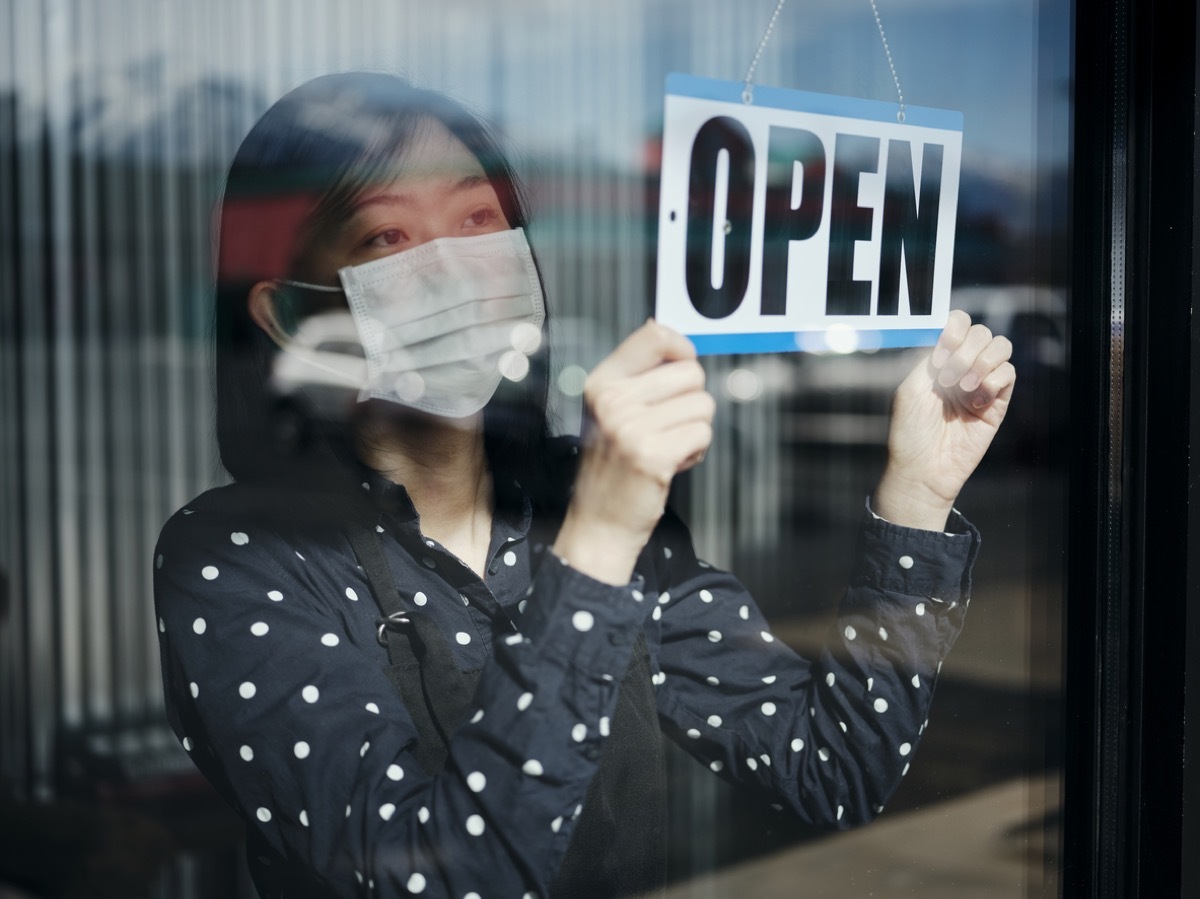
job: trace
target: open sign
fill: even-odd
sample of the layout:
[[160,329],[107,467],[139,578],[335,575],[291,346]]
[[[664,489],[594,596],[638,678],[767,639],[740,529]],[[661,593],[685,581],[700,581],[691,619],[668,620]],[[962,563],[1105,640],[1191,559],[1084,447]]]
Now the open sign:
[[743,84],[672,74],[667,78],[660,196],[656,318],[688,335],[701,353],[775,352],[826,347],[829,335],[854,334],[854,346],[907,346],[933,343],[948,316],[962,139],[962,113],[908,106],[900,123],[895,104],[758,86],[750,103],[743,101]]

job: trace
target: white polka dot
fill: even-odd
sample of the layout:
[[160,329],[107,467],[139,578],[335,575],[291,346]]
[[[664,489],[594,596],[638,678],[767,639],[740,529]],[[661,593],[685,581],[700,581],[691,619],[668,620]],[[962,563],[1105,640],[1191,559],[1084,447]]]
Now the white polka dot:
[[833,672],[829,672],[826,676],[825,681],[827,685],[831,687],[835,684],[836,679]]
[[477,892],[472,891],[464,895],[463,899],[483,899]]
[[158,621],[158,628],[160,633],[165,633],[166,628],[165,627],[165,622],[163,618],[159,616]]
[[518,710],[523,711],[529,707],[533,699],[533,694],[529,692],[525,692],[518,698],[517,705]]
[[888,632],[886,628],[880,627],[878,632],[880,637],[882,641],[887,641],[889,636]]
[[670,559],[672,556],[672,550],[668,547],[664,546],[663,551],[665,559]]
[[428,822],[430,818],[430,813],[428,807],[421,807],[418,811],[418,820],[422,825]]
[[632,588],[631,593],[633,599],[638,602],[642,602],[644,599],[644,595],[641,590],[633,589]]
[[381,534],[384,533],[384,529],[381,525],[376,525],[375,528],[376,532]]
[[774,715],[777,710],[776,704],[769,701],[763,703],[761,707],[761,711],[763,715],[769,717]]
[[182,737],[181,743],[184,749],[189,752],[192,750],[192,743],[189,737]]
[[269,627],[265,622],[256,622],[251,626],[250,631],[252,635],[261,637],[269,632]]
[[707,718],[707,724],[712,727],[720,727],[722,723],[721,717],[717,715],[712,715]]
[[837,820],[841,820],[843,816],[844,812],[844,807],[840,804],[837,809]]
[[723,769],[724,765],[722,761],[718,760],[714,760],[714,761],[710,763],[710,769],[715,772],[719,772]]
[[898,562],[901,567],[907,570],[913,568],[914,561],[911,556],[904,555],[899,558]]
[[667,591],[663,591],[659,596],[657,601],[660,605],[664,605],[669,603],[671,599],[670,593]]
[[719,631],[713,630],[708,633],[708,638],[710,642],[716,643],[721,641],[722,635]]
[[192,626],[194,631],[197,635],[201,635],[205,633],[208,625],[203,617],[195,619]]
[[687,736],[692,739],[698,739],[701,735],[700,731],[696,729],[692,728],[686,731]]
[[921,684],[920,680],[919,675],[914,675],[911,680],[912,686],[915,688],[920,688]]
[[711,592],[706,589],[702,589],[699,593],[699,597],[703,602],[707,603],[711,603],[713,600],[713,596]]
[[902,776],[906,776],[910,769],[910,763],[906,763],[901,773]]
[[554,819],[551,823],[551,828],[552,832],[556,833],[560,832],[563,821],[563,818],[560,816]]
[[582,723],[576,723],[571,730],[571,737],[576,742],[582,742],[587,737],[587,727]]
[[[521,600],[518,604],[518,609],[519,613],[523,615],[525,613],[527,605],[527,600]],[[532,592],[532,586],[528,589]]]
[[739,610],[739,617],[743,620],[749,620],[750,615],[750,611],[748,605],[742,605]]
[[345,590],[345,595],[349,600],[353,601],[357,601],[359,597],[358,596],[356,591],[351,587],[347,587]]
[[917,616],[923,616],[926,611],[926,607],[923,602],[917,604],[915,608],[915,612]]
[[467,645],[471,642],[471,638],[468,633],[460,631],[455,634],[456,642],[460,645]]
[[758,767],[758,763],[756,759],[752,758],[747,758],[746,763],[747,767],[752,771],[756,771]]
[[382,819],[386,821],[390,820],[396,810],[396,806],[391,803],[384,803],[379,810],[379,814]]
[[236,545],[246,545],[249,541],[248,535],[243,532],[233,532],[230,536],[231,542]]
[[386,769],[386,776],[393,781],[400,781],[404,776],[403,770],[399,765],[393,764]]
[[248,681],[240,684],[238,690],[240,696],[244,699],[249,699],[255,696],[256,692],[256,687],[254,683]]
[[910,743],[905,742],[899,746],[899,753],[902,757],[910,754],[912,748]]
[[505,644],[511,646],[518,645],[524,642],[524,637],[520,633],[516,634],[511,634],[505,637]]
[[868,677],[866,682],[866,686],[869,693],[873,688],[873,677]]
[[655,622],[661,620],[662,614],[661,607],[655,606],[652,612],[652,618]]
[[828,762],[831,756],[830,752],[828,748],[823,747],[818,750],[818,756],[822,762]]
[[844,630],[845,638],[852,641],[856,639],[857,633],[853,626],[847,625]]
[[259,807],[256,812],[256,816],[261,822],[265,823],[270,821],[272,816],[270,810],[264,807]]
[[474,771],[467,776],[467,783],[469,788],[474,792],[478,793],[484,790],[487,781],[485,776],[482,772]]
[[419,606],[424,606],[427,602],[427,596],[423,592],[419,591],[414,594],[413,600],[415,604]]
[[247,745],[242,745],[239,749],[239,755],[243,760],[248,762],[253,760],[254,754],[253,749]]
[[800,738],[796,738],[791,741],[790,747],[791,746],[792,751],[797,752],[801,751],[804,746],[804,740]]
[[304,759],[308,757],[310,753],[310,745],[305,741],[299,741],[294,744],[293,750],[294,754],[297,759]]
[[572,617],[572,623],[576,630],[583,632],[590,631],[594,625],[594,616],[589,612],[585,610],[581,610],[574,613]]
[[299,821],[303,827],[309,827],[309,821],[306,809],[301,811],[299,814]]
[[159,553],[156,557],[155,563],[156,569],[161,569],[163,564],[163,555]]
[[770,643],[774,641],[774,637],[770,633],[766,631],[761,631],[760,635],[764,642]]
[[465,606],[469,606],[470,602],[469,598],[464,594],[459,594],[460,599]]
[[321,643],[327,647],[336,647],[340,641],[338,635],[331,633],[326,633],[321,638]]
[[190,693],[193,698],[198,698],[199,689],[198,684],[192,681],[189,685],[189,689]]
[[301,560],[302,561],[306,561],[305,557],[298,551],[294,551],[297,558]]
[[844,721],[839,721],[838,723],[840,728],[844,733],[848,733],[848,728]]
[[653,685],[660,685],[666,682],[666,676],[664,672],[659,672],[651,676],[653,677],[651,679]]
[[539,777],[544,773],[544,769],[539,760],[531,759],[526,761],[522,767],[523,772],[530,776]]
[[714,676],[706,676],[706,681],[709,685],[714,686],[719,686],[720,682],[718,678]]
[[365,754],[369,751],[370,745],[370,741],[365,741],[360,748],[360,758],[365,757]]
[[352,809],[350,804],[347,804],[344,815],[347,819],[350,817]]
[[873,808],[876,814],[881,814],[884,810],[884,806],[876,804]]
[[273,590],[269,591],[267,595],[269,599],[275,602],[283,601],[283,594],[277,590]]
[[368,702],[365,706],[366,710],[374,714],[379,714],[380,710],[379,706],[374,702]]
[[470,720],[470,723],[473,724],[479,723],[485,716],[484,710],[479,708],[475,713]]
[[475,836],[479,836],[483,834],[485,830],[484,819],[478,814],[469,816],[466,822],[466,828],[469,834]]
[[942,665],[943,663],[940,659],[937,664],[937,668],[936,669],[939,674],[942,669]]
[[217,567],[209,565],[203,568],[201,574],[207,580],[213,580],[217,578],[219,573]]
[[504,554],[503,559],[505,565],[511,567],[515,565],[517,560],[516,553],[510,550]]
[[435,561],[430,557],[426,556],[421,559],[422,564],[426,567],[430,569],[435,569],[436,565]]
[[312,685],[308,685],[303,688],[302,693],[302,698],[307,702],[311,704],[317,702],[319,698],[319,692],[318,688]]
[[608,737],[610,733],[610,719],[606,716],[599,718],[598,727],[599,734],[604,737]]
[[769,685],[775,683],[778,677],[774,675],[769,675],[765,676],[761,679],[763,683]]
[[874,704],[874,708],[877,712],[882,713],[888,709],[888,703],[884,698],[880,697],[875,700]]

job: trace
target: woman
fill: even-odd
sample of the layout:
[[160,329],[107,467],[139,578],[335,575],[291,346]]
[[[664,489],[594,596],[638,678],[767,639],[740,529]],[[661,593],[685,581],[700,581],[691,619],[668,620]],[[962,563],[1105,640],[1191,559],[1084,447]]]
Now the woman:
[[[844,827],[876,815],[901,778],[922,731],[937,670],[962,624],[979,536],[951,505],[1003,419],[1014,380],[1007,343],[955,312],[932,354],[897,390],[887,468],[864,519],[856,569],[828,650],[806,660],[779,643],[739,582],[695,557],[687,530],[664,508],[672,476],[700,461],[710,441],[713,404],[689,341],[649,321],[592,371],[584,393],[589,422],[580,446],[546,440],[545,316],[540,281],[522,231],[526,218],[512,172],[483,126],[451,101],[385,75],[321,77],[283,97],[251,130],[231,167],[221,211],[217,329],[218,436],[223,461],[238,483],[200,496],[166,523],[156,554],[156,597],[169,716],[187,751],[248,823],[251,870],[262,895],[609,896],[648,892],[662,884],[664,806],[660,730],[713,770],[813,823]],[[319,427],[272,428],[295,378],[279,376],[287,359],[308,367],[312,382],[352,384],[357,394]],[[302,334],[315,322],[332,331],[351,315],[364,359],[322,351]]]

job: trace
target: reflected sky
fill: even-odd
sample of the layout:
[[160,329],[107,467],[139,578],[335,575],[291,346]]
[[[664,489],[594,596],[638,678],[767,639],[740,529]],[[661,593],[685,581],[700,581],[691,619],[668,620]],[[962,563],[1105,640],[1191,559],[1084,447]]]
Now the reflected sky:
[[[660,131],[663,83],[670,70],[740,81],[774,7],[774,0],[751,0],[737,4],[714,0],[612,0],[602,5],[568,5],[542,0],[450,0],[437,5],[391,0],[306,0],[285,4],[217,0],[201,5],[121,0],[104,5],[103,19],[87,6],[74,15],[46,13],[38,4],[15,4],[13,58],[0,68],[0,91],[19,84],[23,109],[33,116],[43,104],[62,122],[76,129],[82,143],[120,153],[138,147],[137,137],[169,117],[176,122],[174,140],[195,155],[225,156],[230,142],[278,93],[316,74],[346,68],[393,70],[464,99],[501,124],[517,146],[530,154],[585,159],[631,171],[646,167],[647,147]],[[1042,97],[1044,121],[1065,122],[1068,109],[1069,3],[1050,2],[1040,17],[1036,0],[880,0],[879,6],[907,104],[957,109],[965,114],[964,164],[1002,176],[1030,170],[1037,133],[1032,101],[1039,79],[1051,89]],[[795,0],[785,6],[758,68],[758,83],[889,101],[896,95],[868,1]],[[36,56],[21,53],[22,31],[75,61],[46,84]],[[230,126],[214,129],[211,115],[200,125],[188,107],[216,103]],[[99,52],[81,37],[93,29],[110,35]],[[1048,149],[1055,162],[1065,158],[1066,141],[1058,139]],[[1047,45],[1062,49],[1036,59],[1040,27]]]

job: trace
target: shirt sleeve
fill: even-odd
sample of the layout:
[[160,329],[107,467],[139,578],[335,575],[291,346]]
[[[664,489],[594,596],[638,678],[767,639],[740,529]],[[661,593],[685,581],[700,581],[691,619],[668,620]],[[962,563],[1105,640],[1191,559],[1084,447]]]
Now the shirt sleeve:
[[978,531],[955,511],[947,534],[909,529],[865,513],[860,531],[854,574],[824,648],[813,658],[804,658],[777,639],[744,587],[733,577],[696,559],[686,529],[675,519],[659,535],[670,587],[659,596],[661,645],[655,677],[659,710],[666,732],[712,770],[749,788],[775,807],[786,807],[812,825],[844,828],[869,820],[879,812],[900,783],[927,723],[928,709],[941,663],[961,630],[970,589],[970,568],[979,547]]
[[500,639],[482,674],[473,712],[451,741],[446,767],[437,776],[427,776],[413,759],[416,729],[381,666],[385,661],[373,631],[351,626],[348,604],[371,601],[311,570],[317,561],[222,513],[195,511],[167,522],[155,554],[155,594],[169,720],[193,760],[252,827],[257,842],[268,844],[289,865],[309,870],[338,896],[543,896],[558,869],[599,758],[635,634],[645,615],[645,602],[636,591],[601,584],[550,558],[536,574],[520,633]]

